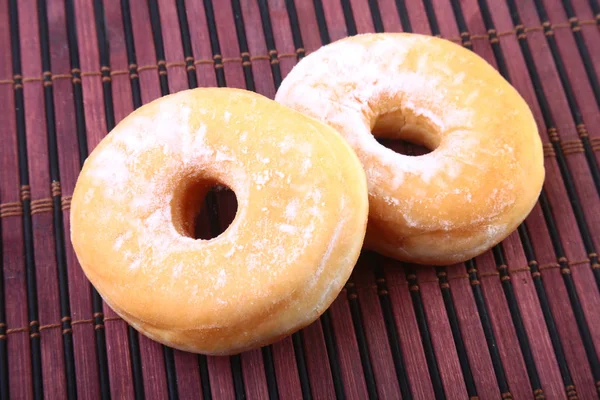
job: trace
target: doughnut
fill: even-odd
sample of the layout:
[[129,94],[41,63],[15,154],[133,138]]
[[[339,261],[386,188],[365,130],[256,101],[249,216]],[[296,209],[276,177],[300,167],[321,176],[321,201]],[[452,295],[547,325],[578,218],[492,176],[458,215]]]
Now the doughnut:
[[[85,274],[111,308],[136,329],[156,341],[181,350],[212,355],[227,355],[269,344],[313,322],[335,299],[345,284],[359,255],[366,230],[368,211],[368,194],[366,176],[358,158],[342,137],[332,128],[262,96],[242,90],[207,88],[184,91],[158,99],[138,109],[121,121],[90,154],[78,178],[71,202],[71,238],[78,259]],[[222,234],[209,240],[194,239],[194,222],[208,190],[216,184],[230,188],[237,198],[238,208],[233,222]]]
[[[473,52],[444,39],[415,34],[388,33],[360,35],[340,40],[318,50],[301,60],[284,80],[274,99],[279,102],[332,126],[342,134],[359,156],[367,175],[370,208],[365,247],[399,260],[418,264],[445,265],[465,261],[487,250],[508,236],[527,216],[537,201],[544,179],[543,151],[535,120],[527,104],[517,92],[494,68]],[[376,138],[399,139],[427,147],[431,152],[418,156],[398,154],[380,144]]]

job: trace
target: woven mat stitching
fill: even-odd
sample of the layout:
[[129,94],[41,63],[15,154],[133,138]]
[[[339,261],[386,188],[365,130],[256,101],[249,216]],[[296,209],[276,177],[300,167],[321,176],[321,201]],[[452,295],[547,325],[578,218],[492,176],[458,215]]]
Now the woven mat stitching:
[[[146,70],[158,70],[159,65],[166,65],[166,67],[184,67],[188,69],[195,69],[194,65],[207,64],[215,64],[215,57],[219,58],[219,64],[232,62],[239,63],[248,63],[248,61],[244,61],[242,57],[223,58],[222,56],[217,54],[211,59],[191,59],[188,61],[193,61],[193,65],[189,65],[185,62],[170,62],[168,63],[163,60],[158,60],[156,64],[137,67],[135,64],[128,66],[132,69],[135,68],[138,72]],[[279,54],[276,50],[272,50],[269,55],[258,55],[249,57],[250,61],[263,60],[273,63],[279,63],[278,59],[285,58],[297,58],[299,52],[305,53],[304,49],[300,48],[294,53],[283,53]],[[16,85],[21,83],[17,80],[24,82],[44,82],[43,77],[19,77],[17,78],[0,80],[0,84],[7,84]],[[51,80],[66,79],[72,79],[80,82],[79,78],[74,76],[73,71],[69,74],[54,74],[47,71],[43,73],[51,75]],[[565,29],[569,28],[573,30],[575,28],[568,22],[551,24],[551,29]],[[128,70],[109,71],[111,76],[126,75],[131,75],[137,77],[137,74]],[[489,32],[484,34],[471,34],[467,32],[471,39],[480,40],[490,40]],[[82,72],[78,70],[76,72],[82,76],[102,76],[101,71],[92,71]],[[525,27],[523,32],[542,32],[544,28],[542,25],[531,27]],[[516,34],[517,29],[510,30],[496,33],[497,37],[506,36]],[[579,25],[596,25],[596,20],[592,19],[579,21]],[[461,37],[448,37],[447,40],[460,43]],[[215,67],[222,67],[222,65],[215,65]],[[105,79],[111,79],[108,77],[102,77]]]
[[[409,283],[406,281],[394,281],[392,282],[388,280],[387,285],[388,289],[403,287]],[[22,333],[30,331],[30,326],[24,327],[7,329],[6,334]],[[558,263],[548,263],[538,267],[539,271],[551,269],[557,269],[561,267]],[[49,329],[59,328],[63,325],[60,323],[42,325],[38,328],[40,332]],[[376,291],[379,289],[375,283],[370,285],[361,285],[356,287],[357,290],[362,291],[366,289]],[[91,324],[95,322],[94,319],[83,319],[70,322],[72,326],[83,324]],[[469,279],[469,274],[458,274],[447,278],[448,282],[454,281],[460,279]],[[590,263],[590,258],[567,263],[571,267]],[[481,278],[500,275],[498,271],[493,271],[489,272],[479,272],[478,275]],[[414,290],[418,290],[420,285],[428,283],[439,283],[439,279],[420,280]],[[512,274],[520,272],[531,272],[530,267],[509,269],[509,273]],[[106,317],[102,321],[124,321],[119,316],[114,317]],[[341,293],[346,293],[348,289],[344,288]],[[600,265],[592,265],[592,267],[600,268]],[[6,327],[6,324],[0,324],[0,327]],[[0,340],[7,337],[0,335]],[[388,294],[388,290],[383,293],[378,294]],[[510,279],[510,275],[503,278]],[[353,283],[348,283],[348,285],[356,285]]]
[[[581,139],[577,139],[562,141],[558,139],[553,140],[559,143],[563,151],[563,155],[571,155],[584,153],[584,147]],[[6,203],[0,203],[0,218],[15,216],[22,216],[22,202],[8,202]],[[52,211],[52,197],[33,200],[31,203],[32,214]],[[556,156],[552,143],[543,143],[543,151],[544,157],[549,158]],[[600,151],[600,137],[589,138],[593,152]],[[62,209],[66,210],[70,209],[71,196],[63,196],[61,199]],[[29,198],[28,196],[22,197],[23,198]]]

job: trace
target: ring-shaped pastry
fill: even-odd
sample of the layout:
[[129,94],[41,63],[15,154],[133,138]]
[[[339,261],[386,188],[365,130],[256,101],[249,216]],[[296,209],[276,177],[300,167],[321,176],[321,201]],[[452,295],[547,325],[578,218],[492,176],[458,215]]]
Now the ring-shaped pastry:
[[[415,34],[388,33],[360,35],[344,39],[323,47],[301,60],[284,80],[276,96],[276,100],[337,129],[356,151],[365,168],[369,187],[370,207],[366,246],[391,257],[410,262],[439,265],[455,263],[474,257],[501,241],[523,221],[535,204],[544,180],[543,151],[536,124],[528,105],[511,85],[489,64],[474,53],[447,40]],[[433,152],[417,157],[398,154],[378,143],[375,137],[402,139],[426,146]]]
[[[311,323],[331,304],[346,282],[359,255],[366,229],[368,206],[366,178],[359,160],[343,138],[330,127],[259,95],[235,89],[195,89],[160,98],[142,107],[124,119],[96,148],[87,160],[78,179],[71,203],[71,237],[78,258],[87,276],[108,304],[131,325],[154,340],[179,349],[208,354],[231,354],[270,343]],[[195,240],[193,222],[208,189],[216,183],[226,185],[236,193],[238,208],[234,221],[221,235],[209,240]]]

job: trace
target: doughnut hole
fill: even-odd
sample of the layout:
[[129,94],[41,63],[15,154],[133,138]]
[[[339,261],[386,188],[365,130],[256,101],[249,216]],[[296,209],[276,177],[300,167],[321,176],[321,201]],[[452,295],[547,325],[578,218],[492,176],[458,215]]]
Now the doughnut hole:
[[427,154],[434,150],[439,146],[441,139],[438,127],[427,118],[421,116],[417,117],[409,110],[400,110],[379,114],[371,121],[371,132],[380,144],[400,154],[411,156],[418,156]]
[[232,224],[236,214],[238,205],[236,195],[227,185],[215,180],[200,180],[181,185],[175,192],[171,203],[172,207],[173,222],[177,231],[183,236],[201,240],[208,240],[218,237]]

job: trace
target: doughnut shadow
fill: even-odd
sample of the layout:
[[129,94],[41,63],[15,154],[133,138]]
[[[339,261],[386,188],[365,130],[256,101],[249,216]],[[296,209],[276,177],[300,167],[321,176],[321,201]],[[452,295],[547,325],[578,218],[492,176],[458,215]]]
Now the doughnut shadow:
[[430,153],[433,150],[431,150],[424,146],[412,143],[408,141],[398,139],[382,138],[376,138],[377,142],[386,147],[392,150],[397,153],[410,156],[419,156]]
[[[238,208],[237,199],[234,192],[229,187],[217,185],[211,188],[207,193],[194,220],[194,228],[193,233],[195,239],[209,240],[218,236],[225,231],[232,222],[235,217]],[[215,214],[218,218],[210,218]]]

